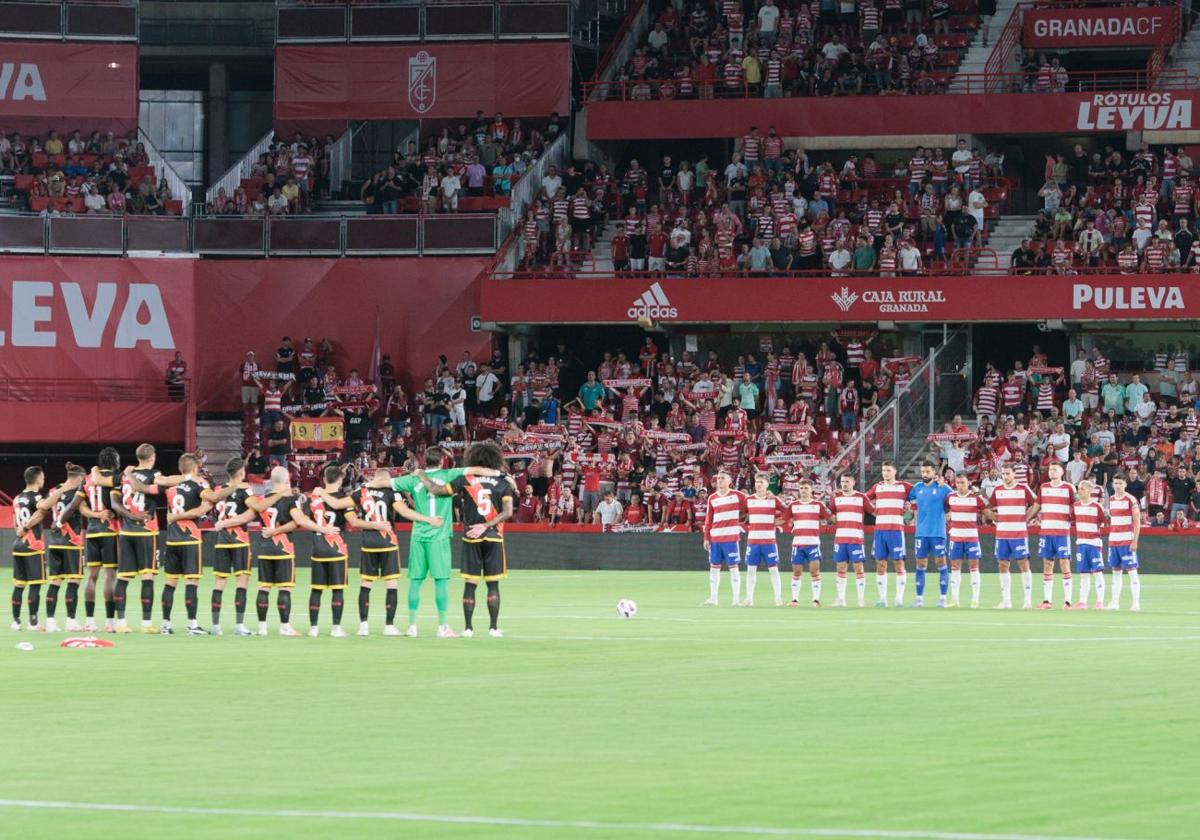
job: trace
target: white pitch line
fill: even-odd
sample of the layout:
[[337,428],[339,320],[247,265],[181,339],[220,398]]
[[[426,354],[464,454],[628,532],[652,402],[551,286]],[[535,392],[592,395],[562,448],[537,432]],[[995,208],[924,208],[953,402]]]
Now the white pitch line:
[[[825,638],[806,636],[771,638],[763,637],[748,639],[715,639],[711,637],[588,635],[531,635],[508,633],[507,638],[529,641],[584,641],[710,643],[717,642],[731,644],[761,644],[768,643],[809,645],[816,644],[842,644],[848,642],[870,642],[878,640],[843,636]],[[1022,642],[1054,644],[1075,644],[1099,642],[1155,642],[1200,641],[1200,635],[1180,636],[1103,636],[1076,638],[1036,637],[974,638],[956,638],[951,641],[962,643],[1007,645]],[[914,638],[903,638],[889,637],[888,643],[921,644],[931,641],[928,637]]]
[[[734,617],[725,612],[715,619],[687,618],[643,614],[637,616],[639,622],[707,623],[713,625],[746,624],[750,625],[777,624],[800,626],[795,618],[747,617]],[[521,614],[517,616],[523,620],[560,620],[617,622],[626,620],[617,615],[579,614]],[[948,627],[998,627],[1013,628],[1013,623],[1002,621],[952,621],[936,619],[937,624],[923,625],[935,630],[942,630]],[[1072,621],[1058,622],[1039,621],[1033,626],[1046,629],[1093,629],[1098,628],[1113,629],[1115,625],[1108,623],[1090,623]],[[880,619],[863,619],[846,617],[834,619],[841,623],[848,624],[918,626],[909,621]],[[1140,630],[1156,629],[1200,631],[1200,625],[1150,625],[1138,623],[1135,627]],[[831,610],[826,614],[841,615],[841,610]],[[816,610],[809,610],[809,614],[816,614]],[[1012,612],[1020,613],[1025,611],[1016,610]],[[941,614],[940,610],[934,614]]]
[[998,833],[864,829],[783,828],[748,826],[727,826],[681,823],[606,822],[587,820],[561,820],[390,812],[283,810],[202,807],[0,799],[0,807],[95,812],[172,814],[176,815],[358,820],[437,823],[482,826],[700,834],[787,837],[811,837],[864,838],[868,840],[1122,840],[1122,838]]

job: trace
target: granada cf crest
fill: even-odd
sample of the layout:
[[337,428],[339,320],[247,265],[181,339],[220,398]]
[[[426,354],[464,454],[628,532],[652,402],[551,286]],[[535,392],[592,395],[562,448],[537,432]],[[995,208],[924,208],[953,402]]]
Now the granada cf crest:
[[422,49],[408,60],[408,100],[411,107],[420,114],[426,114],[435,104],[437,91],[436,58]]

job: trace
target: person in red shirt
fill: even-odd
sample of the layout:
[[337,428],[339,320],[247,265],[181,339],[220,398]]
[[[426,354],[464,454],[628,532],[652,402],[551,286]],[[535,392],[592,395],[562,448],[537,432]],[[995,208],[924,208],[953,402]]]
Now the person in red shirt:
[[646,522],[646,509],[642,502],[642,498],[640,492],[632,492],[629,503],[623,510],[623,523],[630,525],[639,525]]
[[183,361],[181,352],[176,351],[172,360],[167,366],[165,378],[167,389],[168,398],[173,401],[180,401],[184,399],[185,382],[187,371],[187,364]]
[[589,518],[601,500],[600,486],[603,470],[600,464],[595,463],[581,465],[580,472],[582,479],[582,487],[581,506],[585,521]]
[[540,499],[534,495],[532,485],[527,483],[521,495],[514,517],[514,522],[525,524],[533,523],[542,520],[542,504]]

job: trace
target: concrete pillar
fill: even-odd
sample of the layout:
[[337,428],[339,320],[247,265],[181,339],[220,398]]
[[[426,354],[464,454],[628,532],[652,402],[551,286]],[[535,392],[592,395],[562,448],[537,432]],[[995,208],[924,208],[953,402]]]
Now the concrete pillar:
[[214,63],[209,66],[209,77],[207,107],[207,173],[206,184],[212,184],[226,171],[233,161],[229,160],[228,117],[229,76],[227,65],[223,63]]

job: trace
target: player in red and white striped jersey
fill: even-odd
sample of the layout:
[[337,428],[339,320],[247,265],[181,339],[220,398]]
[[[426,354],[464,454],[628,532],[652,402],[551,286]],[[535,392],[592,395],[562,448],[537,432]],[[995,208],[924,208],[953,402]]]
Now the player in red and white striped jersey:
[[853,564],[856,577],[858,607],[863,607],[865,603],[865,524],[865,515],[873,509],[866,495],[854,489],[854,477],[844,473],[840,479],[840,490],[832,496],[830,506],[835,516],[836,526],[834,542],[834,558],[842,595],[834,606],[846,606],[844,596],[844,583],[848,565]]
[[1064,468],[1059,461],[1055,460],[1046,467],[1050,481],[1041,485],[1038,496],[1040,512],[1039,555],[1043,561],[1043,582],[1044,598],[1038,609],[1052,609],[1055,561],[1057,560],[1063,577],[1065,608],[1069,609],[1072,602],[1073,586],[1070,565],[1071,553],[1070,540],[1072,505],[1076,490],[1070,483],[1063,481]]
[[740,545],[741,523],[746,510],[746,497],[742,492],[732,489],[732,479],[729,472],[722,470],[716,474],[716,491],[709,496],[703,527],[704,547],[709,556],[710,598],[704,604],[716,606],[718,602],[720,571],[723,564],[729,568],[733,607],[740,605]]
[[990,505],[996,525],[995,550],[998,563],[1001,600],[997,609],[1011,609],[1011,562],[1016,559],[1021,575],[1024,597],[1023,608],[1032,609],[1032,575],[1030,570],[1028,544],[1028,521],[1036,515],[1038,508],[1036,498],[1028,486],[1017,482],[1015,473],[1011,464],[1005,464],[1001,470],[1002,484],[992,490]]
[[776,526],[781,523],[787,511],[783,501],[769,491],[769,474],[760,471],[754,477],[754,493],[745,499],[746,515],[747,545],[746,561],[747,571],[745,597],[741,605],[753,607],[757,570],[763,564],[768,567],[776,606],[782,606],[782,594],[778,563],[778,551],[776,539]]
[[875,514],[873,557],[876,565],[877,607],[887,607],[887,561],[893,561],[896,580],[896,606],[903,606],[907,579],[905,564],[906,550],[904,527],[904,517],[906,502],[911,488],[910,484],[896,480],[896,469],[892,461],[884,461],[881,467],[882,479],[867,492],[866,496],[873,506]]
[[[831,514],[824,504],[814,498],[812,482],[806,478],[799,481],[797,496],[788,506],[789,528],[792,534],[792,548],[790,560],[792,569],[791,606],[798,606],[804,569],[806,564],[810,573],[813,606],[819,607],[821,591],[820,568],[821,555],[820,532],[821,525]],[[844,603],[845,577],[843,572],[839,578],[839,597]]]
[[1140,589],[1139,562],[1137,552],[1141,526],[1141,507],[1137,498],[1125,492],[1127,482],[1119,473],[1112,480],[1113,493],[1109,499],[1108,514],[1110,524],[1108,560],[1113,571],[1111,599],[1106,609],[1115,610],[1119,609],[1123,573],[1128,573],[1132,598],[1131,610],[1140,611]]
[[1103,505],[1092,496],[1095,487],[1091,481],[1085,479],[1078,484],[1078,497],[1072,508],[1076,539],[1076,572],[1080,577],[1079,599],[1071,605],[1073,610],[1087,610],[1090,585],[1094,582],[1096,587],[1096,609],[1103,609],[1105,588],[1103,571],[1104,567],[1103,545],[1100,528],[1107,518]]
[[971,490],[969,477],[961,472],[955,478],[955,492],[948,496],[945,503],[948,514],[949,560],[951,568],[950,584],[951,608],[959,605],[963,558],[967,560],[970,574],[971,608],[978,608],[981,588],[981,576],[980,569],[981,551],[978,524],[980,513],[985,515],[988,508],[983,499]]

